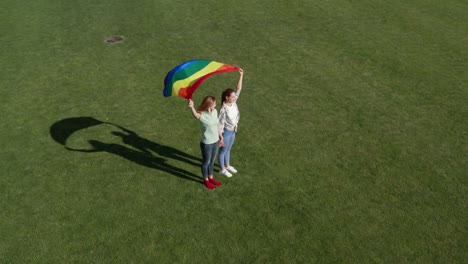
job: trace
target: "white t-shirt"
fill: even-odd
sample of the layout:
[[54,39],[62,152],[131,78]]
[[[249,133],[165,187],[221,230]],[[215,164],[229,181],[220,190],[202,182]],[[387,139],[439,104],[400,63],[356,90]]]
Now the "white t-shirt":
[[239,96],[239,92],[236,92],[236,100],[229,106],[228,104],[224,103],[220,111],[219,120],[219,124],[222,129],[226,128],[227,130],[236,131],[237,131],[238,121],[239,123],[240,117],[240,113],[236,102]]

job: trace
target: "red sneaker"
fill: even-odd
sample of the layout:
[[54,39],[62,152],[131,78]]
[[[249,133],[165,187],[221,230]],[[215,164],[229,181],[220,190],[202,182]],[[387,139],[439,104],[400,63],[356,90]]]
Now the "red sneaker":
[[205,187],[211,190],[215,189],[214,188],[214,186],[209,182],[211,181],[205,180],[204,183]]
[[212,178],[208,180],[210,181],[208,182],[210,182],[216,186],[218,186],[218,187],[222,185],[221,183],[217,181],[213,178]]

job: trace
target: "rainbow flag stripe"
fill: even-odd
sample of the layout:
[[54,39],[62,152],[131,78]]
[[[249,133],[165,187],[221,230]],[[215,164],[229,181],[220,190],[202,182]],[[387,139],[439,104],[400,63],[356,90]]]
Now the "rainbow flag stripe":
[[240,70],[239,68],[234,66],[218,62],[207,60],[196,59],[194,60],[188,61],[179,65],[170,71],[166,76],[164,82],[164,88],[163,93],[164,97],[177,96],[182,97],[187,99],[191,99],[194,92],[201,84],[204,80],[213,75],[221,73]]

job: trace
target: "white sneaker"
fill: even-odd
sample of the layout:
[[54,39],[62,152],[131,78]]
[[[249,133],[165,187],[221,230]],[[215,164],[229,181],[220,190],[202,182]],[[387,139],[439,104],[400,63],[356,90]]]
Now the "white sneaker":
[[225,175],[227,177],[232,177],[232,174],[227,170],[223,170],[225,171],[220,171],[220,174]]
[[237,171],[234,167],[230,166],[226,168],[228,169],[226,170],[228,170],[232,173],[237,173]]

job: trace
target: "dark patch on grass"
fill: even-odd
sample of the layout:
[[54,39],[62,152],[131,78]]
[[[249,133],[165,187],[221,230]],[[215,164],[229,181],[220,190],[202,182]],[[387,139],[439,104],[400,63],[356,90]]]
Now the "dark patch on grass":
[[106,43],[111,44],[120,43],[124,41],[126,39],[122,36],[111,36],[104,39],[105,44]]

